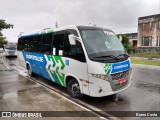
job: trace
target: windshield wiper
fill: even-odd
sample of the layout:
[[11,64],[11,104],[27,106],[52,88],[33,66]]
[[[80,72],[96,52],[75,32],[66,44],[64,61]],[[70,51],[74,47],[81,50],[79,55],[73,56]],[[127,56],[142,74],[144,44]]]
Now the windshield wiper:
[[118,60],[120,59],[113,55],[107,55],[105,56],[98,56],[93,58],[103,58],[108,57],[113,58],[117,60]]
[[117,56],[118,57],[123,56],[128,58],[130,56],[127,54],[122,54]]

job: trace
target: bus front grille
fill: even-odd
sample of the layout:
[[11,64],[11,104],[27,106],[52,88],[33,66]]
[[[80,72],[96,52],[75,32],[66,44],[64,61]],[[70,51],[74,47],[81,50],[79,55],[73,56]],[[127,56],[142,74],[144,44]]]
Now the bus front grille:
[[[117,91],[122,89],[126,87],[128,85],[129,81],[128,82],[129,78],[129,70],[125,71],[119,73],[111,74],[112,82],[111,80],[112,85],[111,83],[112,89],[113,91]],[[127,80],[123,83],[118,82],[123,79]]]
[[125,71],[119,73],[116,73],[111,75],[113,81],[122,79],[123,78],[127,78],[129,75],[129,70]]

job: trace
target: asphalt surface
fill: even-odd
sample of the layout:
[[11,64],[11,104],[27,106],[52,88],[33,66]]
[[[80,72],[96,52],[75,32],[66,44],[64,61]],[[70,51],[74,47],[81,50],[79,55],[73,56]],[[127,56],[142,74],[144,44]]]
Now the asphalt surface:
[[[98,98],[86,96],[80,100],[89,106],[93,106],[93,107],[106,112],[113,111],[160,111],[160,68],[158,67],[146,66],[148,67],[137,65],[133,65],[133,72],[132,77],[133,77],[131,86],[127,89],[117,94],[118,95],[104,97]],[[35,76],[37,77],[33,78],[39,81],[60,91],[67,94],[66,89],[58,85],[39,76]],[[20,81],[27,78],[22,77],[24,76],[14,75],[16,74],[12,72],[8,73],[2,72],[0,74],[0,80],[4,81],[2,76],[6,74],[8,78],[12,78],[12,80],[17,79]],[[17,59],[15,58],[9,58],[9,59],[8,63],[12,66],[14,66],[26,73],[26,70],[18,66]],[[13,84],[8,86],[2,85],[0,90],[2,95],[3,94],[8,91],[6,90],[12,91],[12,87],[11,86],[17,85],[17,81]],[[19,82],[19,86],[20,86],[26,84],[30,85],[31,88],[36,85],[27,80],[25,83],[21,82]],[[41,97],[38,99],[45,98],[51,98],[52,94],[47,94],[47,96]],[[147,118],[143,117],[135,117],[137,118],[132,118],[133,119],[147,119]],[[5,106],[1,105],[3,106],[0,106],[1,110],[4,108],[4,110],[7,110]],[[121,117],[121,119],[127,119],[127,120],[132,119],[130,118],[126,117]],[[30,103],[33,102],[32,105],[37,104],[36,102],[30,101]],[[148,120],[152,119],[156,119],[158,120],[158,118],[148,118],[148,119]],[[7,94],[8,97],[12,96],[12,94]],[[34,91],[29,90],[29,93]],[[38,86],[37,87],[37,89],[41,89]],[[39,95],[41,92],[40,93],[37,92]],[[14,107],[11,109],[15,109]],[[30,109],[30,107],[27,108]]]

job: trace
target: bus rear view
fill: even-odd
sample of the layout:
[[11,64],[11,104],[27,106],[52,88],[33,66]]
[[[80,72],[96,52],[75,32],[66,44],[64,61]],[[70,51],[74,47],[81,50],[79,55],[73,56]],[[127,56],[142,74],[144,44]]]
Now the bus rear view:
[[100,97],[115,94],[125,89],[130,85],[131,81],[131,66],[130,59],[125,49],[112,30],[107,29],[99,27],[83,26],[78,26],[72,25],[59,28],[51,29],[46,29],[36,33],[28,35],[24,35],[19,38],[18,43],[18,60],[20,65],[24,67],[28,70],[29,75],[37,74],[62,86],[66,87],[67,90],[70,96],[78,98],[81,98],[84,94],[95,97]]

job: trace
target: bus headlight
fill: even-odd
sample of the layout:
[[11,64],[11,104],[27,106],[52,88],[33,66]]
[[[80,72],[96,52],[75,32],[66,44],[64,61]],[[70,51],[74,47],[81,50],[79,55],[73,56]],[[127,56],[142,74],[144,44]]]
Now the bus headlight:
[[97,78],[108,81],[109,79],[107,75],[96,74],[92,74],[93,77]]

